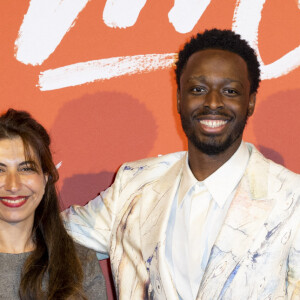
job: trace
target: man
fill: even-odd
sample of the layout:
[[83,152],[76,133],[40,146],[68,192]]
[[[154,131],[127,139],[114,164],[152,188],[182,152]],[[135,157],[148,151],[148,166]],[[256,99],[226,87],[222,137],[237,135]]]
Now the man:
[[180,52],[176,65],[177,91],[177,106],[188,141],[188,152],[181,152],[124,164],[120,169],[112,186],[84,207],[74,206],[64,213],[67,228],[75,240],[102,253],[109,253],[117,292],[120,299],[235,299],[300,299],[300,180],[299,176],[263,157],[253,145],[242,142],[242,135],[248,117],[253,114],[257,89],[259,85],[259,65],[254,52],[240,36],[230,31],[213,29],[197,35]]

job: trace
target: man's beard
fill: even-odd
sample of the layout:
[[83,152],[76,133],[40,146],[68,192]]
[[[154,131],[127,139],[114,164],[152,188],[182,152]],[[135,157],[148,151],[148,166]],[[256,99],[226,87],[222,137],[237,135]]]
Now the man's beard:
[[223,152],[229,148],[236,140],[242,136],[245,127],[248,119],[248,114],[246,114],[245,118],[237,124],[233,131],[227,137],[223,142],[218,142],[218,137],[213,135],[209,137],[206,141],[202,141],[196,136],[194,128],[192,128],[190,120],[186,119],[180,114],[181,119],[182,127],[189,141],[198,149],[202,152],[208,155],[215,155]]

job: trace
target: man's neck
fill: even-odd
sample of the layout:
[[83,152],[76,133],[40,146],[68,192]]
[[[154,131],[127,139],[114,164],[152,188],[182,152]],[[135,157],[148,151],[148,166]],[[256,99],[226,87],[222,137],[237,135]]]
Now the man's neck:
[[241,143],[241,139],[233,144],[227,149],[219,154],[211,155],[206,154],[202,152],[197,148],[189,141],[188,143],[189,165],[192,172],[197,180],[202,181],[208,177],[218,169],[225,163],[229,160],[239,147]]

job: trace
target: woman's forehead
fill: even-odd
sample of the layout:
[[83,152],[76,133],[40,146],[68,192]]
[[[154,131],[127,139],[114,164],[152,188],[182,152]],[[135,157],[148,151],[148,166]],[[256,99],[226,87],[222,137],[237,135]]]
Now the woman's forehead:
[[24,142],[20,136],[14,136],[16,137],[8,138],[4,138],[0,139],[0,159],[8,159],[29,160],[36,162],[34,163],[40,164],[39,159],[36,152],[33,148],[29,143]]

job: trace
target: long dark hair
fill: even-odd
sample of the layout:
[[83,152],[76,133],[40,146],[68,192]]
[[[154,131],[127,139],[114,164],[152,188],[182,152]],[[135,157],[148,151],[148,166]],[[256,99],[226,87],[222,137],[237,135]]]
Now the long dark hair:
[[57,299],[86,299],[82,289],[83,273],[80,262],[77,256],[74,243],[65,230],[59,214],[59,205],[57,193],[55,185],[59,176],[51,155],[50,148],[50,138],[46,130],[25,111],[17,111],[13,109],[9,109],[6,113],[0,116],[0,139],[20,137],[23,141],[26,160],[32,156],[31,148],[39,160],[43,173],[48,175],[48,179],[43,197],[35,212],[34,222],[32,232],[32,239],[36,246],[34,251],[30,254],[23,267],[19,292],[21,300],[44,299],[52,300]]

